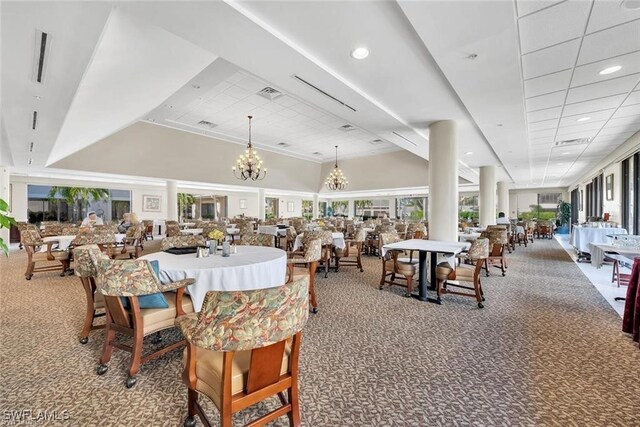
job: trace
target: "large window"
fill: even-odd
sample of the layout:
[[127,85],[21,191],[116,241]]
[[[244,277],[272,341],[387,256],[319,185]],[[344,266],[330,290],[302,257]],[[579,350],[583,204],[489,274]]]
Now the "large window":
[[313,201],[311,200],[302,200],[301,206],[302,208],[302,214],[303,218],[309,220],[313,218]]
[[278,218],[279,212],[279,199],[277,198],[271,198],[267,197],[266,199],[265,197],[265,219],[271,219]]
[[332,201],[331,204],[330,209],[328,213],[328,216],[338,216],[347,217],[348,215],[348,201],[344,200],[345,201]]
[[551,205],[555,208],[562,197],[562,193],[539,193],[538,196],[538,203],[541,205]]
[[409,198],[400,198],[396,200],[396,216],[401,219],[408,219],[421,220],[426,218],[426,205],[427,199],[424,197],[411,197]]
[[318,202],[318,215],[319,217],[323,217],[327,216],[328,204],[326,201],[320,201],[322,202]]
[[463,194],[459,196],[459,203],[458,207],[459,211],[459,218],[465,220],[479,219],[479,211],[478,194],[469,194],[465,195]]
[[354,210],[355,216],[360,217],[364,219],[375,218],[390,217],[389,203],[389,199],[380,199],[378,200],[358,200],[354,201]]

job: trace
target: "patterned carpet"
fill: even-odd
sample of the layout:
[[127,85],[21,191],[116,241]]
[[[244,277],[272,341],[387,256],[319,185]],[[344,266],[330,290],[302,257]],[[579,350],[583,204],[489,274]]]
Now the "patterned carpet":
[[[480,311],[471,299],[446,295],[442,307],[401,297],[402,289],[378,290],[380,260],[365,256],[365,273],[347,267],[325,279],[319,274],[316,282],[320,312],[311,316],[304,333],[300,370],[302,421],[304,426],[491,426],[495,425],[552,426],[636,426],[640,425],[640,350],[620,331],[621,319],[592,286],[554,239],[518,249],[510,256],[506,278],[496,273],[484,280],[486,307]],[[128,355],[116,350],[107,375],[99,378],[95,373],[104,331],[92,331],[88,345],[79,345],[77,338],[84,315],[85,296],[77,277],[60,277],[55,273],[39,273],[29,282],[22,278],[26,262],[24,251],[15,251],[9,259],[0,259],[0,403],[3,425],[136,426],[180,426],[186,413],[186,388],[180,380],[182,354],[178,350],[142,367],[135,388],[124,388]],[[234,417],[237,426],[276,404],[275,400]],[[14,423],[16,412],[30,418],[29,422]],[[217,412],[208,404],[211,419],[217,422]],[[50,421],[34,420],[40,416],[57,417]],[[285,417],[273,425],[287,425]],[[147,244],[146,253],[158,245]]]

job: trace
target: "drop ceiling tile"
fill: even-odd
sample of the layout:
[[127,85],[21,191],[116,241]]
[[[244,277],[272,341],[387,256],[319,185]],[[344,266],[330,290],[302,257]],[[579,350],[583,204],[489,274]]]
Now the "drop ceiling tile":
[[557,141],[569,140],[585,138],[593,138],[599,130],[591,130],[573,131],[569,131],[565,130],[563,131],[559,131],[556,137]]
[[[577,67],[576,68],[571,84],[572,87],[588,84],[637,73],[640,73],[640,51],[625,55]],[[622,69],[616,73],[605,75],[601,75],[598,73],[604,69],[615,65],[622,66]]]
[[543,76],[527,80],[525,80],[524,85],[525,97],[531,97],[558,91],[568,88],[571,78],[571,69]]
[[593,130],[598,130],[605,125],[606,121],[597,121],[591,120],[587,122],[582,122],[578,123],[574,118],[565,118],[561,120],[558,134],[565,133],[574,131]]
[[552,137],[555,135],[556,129],[554,128],[549,128],[551,129],[547,129],[538,131],[529,132],[529,137],[531,141],[536,140],[541,138]]
[[274,102],[285,107],[290,107],[300,102],[297,101],[297,100],[289,96],[285,95],[276,99]]
[[616,112],[613,117],[616,118],[640,115],[640,104],[633,104],[635,105],[624,106],[620,107]]
[[583,35],[588,14],[590,7],[590,3],[583,1],[568,1],[520,19],[519,24],[522,53],[526,53],[563,42]]
[[563,105],[566,91],[561,91],[526,99],[526,108],[528,112],[555,107]]
[[248,74],[242,71],[237,71],[226,79],[227,82],[234,84],[240,81],[249,76]]
[[640,50],[640,20],[637,20],[599,32],[585,36],[583,42],[578,61],[578,65],[580,65],[634,52]]
[[601,130],[599,134],[599,135],[603,136],[610,135],[616,135],[622,138],[623,137],[627,138],[633,135],[636,131],[626,129],[625,127],[621,127],[615,126],[617,127],[606,127]]
[[550,119],[559,118],[562,110],[561,106],[553,108],[531,112],[527,113],[527,119],[528,123],[533,123]]
[[636,19],[640,19],[640,10],[631,10],[625,9],[620,6],[620,1],[602,0],[596,0],[594,4],[592,12],[587,29],[587,33],[591,33],[597,31]]
[[537,1],[523,0],[517,0],[516,4],[517,8],[518,17],[532,13],[544,8],[560,2],[559,0],[541,0]]
[[564,70],[573,68],[578,53],[580,42],[579,40],[573,40],[561,44],[528,54],[522,56],[523,75],[524,79],[528,79]]
[[585,114],[596,111],[600,111],[618,107],[622,103],[625,98],[625,95],[615,95],[607,97],[573,104],[568,104],[564,106],[563,116],[567,116]]
[[614,95],[622,94],[626,95],[636,85],[639,75],[635,75],[627,76],[608,80],[580,87],[571,88],[567,97],[567,103],[571,104]]
[[566,126],[572,123],[582,123],[576,121],[579,119],[585,117],[590,117],[589,122],[602,121],[607,121],[616,110],[613,108],[609,109],[595,112],[590,112],[585,114],[573,115],[575,116],[564,115],[561,122],[561,126]]
[[255,94],[261,90],[266,87],[265,83],[251,76],[248,76],[234,84],[250,93]]
[[528,127],[529,132],[533,132],[543,130],[550,129],[554,129],[557,127],[559,120],[557,119],[553,119],[551,120],[547,120],[529,124]]
[[538,145],[545,144],[553,144],[554,140],[554,135],[553,134],[547,136],[534,138],[530,137],[529,139],[532,147]]
[[634,115],[636,116],[621,117],[617,118],[613,118],[609,121],[607,125],[616,127],[619,126],[631,126],[640,131],[640,115]]

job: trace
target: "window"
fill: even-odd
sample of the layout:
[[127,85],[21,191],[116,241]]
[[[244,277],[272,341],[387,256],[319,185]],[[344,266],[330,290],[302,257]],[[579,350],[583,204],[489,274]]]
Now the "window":
[[327,212],[328,206],[327,202],[318,202],[318,215],[319,217],[323,217],[327,216]]
[[459,218],[465,220],[479,219],[479,213],[478,194],[473,194],[471,195],[459,195]]
[[348,201],[344,200],[346,201],[333,201],[332,200],[330,209],[328,213],[328,216],[340,216],[347,217],[348,215]]
[[354,201],[354,210],[355,216],[361,217],[364,219],[374,218],[389,217],[390,212],[389,209],[389,199],[381,199],[379,200],[358,200]]
[[266,199],[265,197],[265,219],[273,219],[278,217],[279,213],[279,199],[277,198],[271,198],[267,197]]
[[555,208],[562,197],[562,193],[539,193],[538,198],[538,204],[543,205],[551,205]]
[[426,197],[412,197],[410,198],[400,198],[396,200],[396,214],[398,218],[402,219],[406,219],[423,220],[426,216]]

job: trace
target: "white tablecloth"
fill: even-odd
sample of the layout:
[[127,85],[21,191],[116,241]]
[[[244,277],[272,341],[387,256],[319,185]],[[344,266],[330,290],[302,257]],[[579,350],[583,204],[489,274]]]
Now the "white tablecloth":
[[181,232],[181,234],[185,234],[198,235],[202,234],[203,230],[202,228],[194,228],[190,229],[186,229],[180,230]]
[[186,228],[195,227],[195,222],[183,222],[178,225],[182,228]]
[[[333,246],[340,249],[344,249],[346,245],[343,232],[332,232]],[[302,240],[303,240],[304,233],[300,233],[302,234],[297,235],[295,242],[294,241],[293,251],[297,250],[303,246]]]
[[464,242],[472,242],[478,239],[481,235],[481,233],[459,233],[459,241]]
[[571,233],[570,244],[580,252],[586,253],[590,253],[589,243],[611,243],[611,238],[606,235],[627,234],[627,230],[622,228],[603,228],[581,227],[573,227]]
[[196,279],[195,284],[188,286],[188,291],[191,296],[196,312],[200,310],[206,294],[210,290],[224,291],[261,289],[280,286],[285,283],[286,277],[287,255],[283,250],[275,248],[254,246],[237,246],[237,254],[231,254],[228,258],[217,255],[198,259],[195,254],[175,255],[164,252],[159,252],[143,256],[138,259],[155,260],[159,261],[160,281],[166,282],[190,278]]
[[592,243],[588,246],[590,246],[591,264],[597,268],[601,268],[604,262],[605,252],[612,252],[616,254],[621,255],[627,258],[632,261],[636,257],[640,257],[640,249],[629,248],[625,247],[615,246],[607,244]]
[[268,226],[258,226],[258,234],[265,234],[275,236],[282,236],[280,237],[286,236],[287,229],[285,228],[278,228],[276,225],[272,226],[266,225]]
[[418,251],[433,252],[450,255],[447,260],[452,267],[456,266],[455,255],[470,247],[470,243],[466,242],[453,242],[415,239],[410,239],[386,245],[383,246],[381,251],[383,258],[388,250],[413,250]]
[[[61,250],[67,250],[72,242],[76,239],[76,235],[61,235],[59,236],[51,236],[42,238],[43,242],[47,243],[52,241],[58,243],[53,245],[52,244],[52,249]],[[127,234],[123,234],[119,233],[114,235],[114,241],[117,243],[122,243]],[[42,252],[46,252],[46,246],[44,246],[39,250]]]

